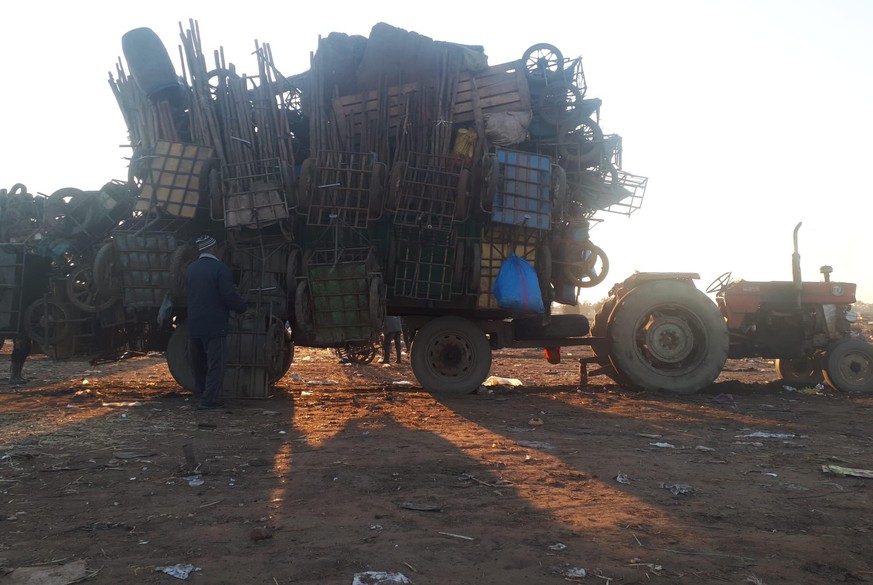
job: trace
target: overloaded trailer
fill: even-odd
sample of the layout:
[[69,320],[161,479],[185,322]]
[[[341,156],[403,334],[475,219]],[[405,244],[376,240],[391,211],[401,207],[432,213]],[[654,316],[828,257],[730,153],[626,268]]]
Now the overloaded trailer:
[[[131,154],[128,176],[113,223],[86,239],[91,250],[77,256],[73,291],[89,301],[92,331],[113,332],[111,347],[161,347],[176,382],[189,389],[193,384],[188,364],[184,271],[194,256],[193,237],[206,232],[220,240],[239,289],[253,310],[231,320],[226,391],[240,397],[265,397],[292,364],[294,346],[333,348],[342,355],[367,356],[386,314],[402,316],[414,334],[410,358],[414,375],[428,392],[474,392],[489,374],[492,350],[504,347],[541,347],[556,361],[561,346],[590,345],[600,370],[638,387],[691,393],[713,382],[727,360],[726,321],[688,274],[639,275],[626,281],[590,330],[581,315],[551,314],[553,305],[576,305],[579,289],[602,283],[609,269],[606,253],[591,241],[591,228],[611,213],[629,216],[641,206],[648,180],[622,169],[622,138],[600,128],[601,99],[589,97],[581,58],[566,59],[556,46],[544,43],[527,48],[516,60],[491,66],[482,47],[438,41],[379,22],[367,37],[334,33],[319,39],[307,72],[283,76],[268,45],[256,43],[257,73],[239,73],[219,49],[211,59],[203,53],[196,21],[180,34],[183,75],[178,74],[162,41],[148,28],[133,29],[122,36],[123,59],[109,79],[129,131]],[[508,260],[527,266],[535,277],[527,283],[544,308],[508,306],[494,291]],[[42,312],[35,323],[64,325],[75,320],[66,314]],[[78,225],[73,205],[55,216],[55,223]],[[61,295],[56,291],[41,299],[44,307]]]

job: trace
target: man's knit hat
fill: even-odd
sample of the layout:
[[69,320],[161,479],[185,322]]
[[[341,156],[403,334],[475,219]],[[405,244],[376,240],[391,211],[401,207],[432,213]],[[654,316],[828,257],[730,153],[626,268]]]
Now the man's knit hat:
[[207,235],[202,235],[197,238],[195,243],[197,247],[198,251],[202,252],[211,248],[218,244],[214,237]]

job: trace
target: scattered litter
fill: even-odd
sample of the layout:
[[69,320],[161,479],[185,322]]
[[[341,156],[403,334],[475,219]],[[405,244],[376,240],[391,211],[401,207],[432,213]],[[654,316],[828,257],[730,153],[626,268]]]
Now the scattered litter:
[[790,433],[782,433],[760,432],[752,432],[752,433],[740,435],[736,435],[736,438],[769,438],[788,439],[801,438],[801,435]]
[[322,386],[327,386],[338,385],[337,381],[328,379],[310,379],[305,381],[305,385],[315,386],[313,385]]
[[274,534],[274,530],[269,527],[264,526],[262,527],[257,527],[251,530],[250,535],[251,540],[256,541],[264,540],[272,538]]
[[716,449],[709,447],[701,445],[699,445],[695,447],[696,450],[706,452],[714,452]]
[[409,579],[401,573],[393,573],[377,571],[366,571],[368,572],[354,574],[352,585],[391,585],[398,584],[402,585],[412,583]]
[[0,570],[0,575],[5,575],[4,583],[15,584],[64,585],[83,581],[88,577],[85,560],[80,560],[61,565],[22,567],[14,568],[8,575]]
[[565,550],[567,547],[565,544],[561,543],[556,543],[548,547],[550,550],[557,551]]
[[183,478],[188,481],[189,486],[194,487],[198,487],[204,484],[204,481],[199,477],[201,476],[192,476],[194,477],[189,477]]
[[789,385],[783,385],[783,389],[790,392],[796,392],[797,390],[798,389],[794,387]]
[[467,536],[453,533],[445,532],[438,531],[438,535],[439,534],[451,537],[470,541],[476,540],[472,537]]
[[313,357],[309,356],[304,356],[300,358],[299,361],[311,361]]
[[508,378],[496,376],[491,375],[481,384],[486,387],[493,386],[508,386],[512,387],[523,386],[523,383],[519,379],[513,378]]
[[822,471],[825,473],[831,473],[838,476],[849,476],[862,478],[873,479],[873,470],[845,467],[828,464],[822,466]]
[[807,387],[800,390],[799,389],[799,393],[805,395],[821,395],[825,389],[824,385],[819,384],[814,387]]
[[736,403],[732,395],[723,393],[713,397],[711,401],[717,405],[729,407],[734,409],[738,408]]
[[532,418],[528,421],[528,425],[533,426],[540,426],[544,425],[544,421],[540,418]]
[[156,452],[150,451],[145,451],[141,452],[117,452],[113,453],[113,457],[121,460],[132,459],[143,458],[156,455]]
[[554,446],[547,442],[535,441],[520,440],[515,443],[521,446],[530,448],[539,449],[550,450],[554,449]]
[[676,447],[672,444],[665,442],[656,442],[654,443],[649,443],[649,445],[654,446],[660,448],[674,448]]
[[158,567],[157,566],[156,571],[160,571],[181,580],[186,580],[192,572],[200,572],[202,569],[191,564],[177,564],[172,566]]
[[759,442],[747,442],[737,441],[733,443],[736,445],[746,445],[756,447],[763,447],[764,445],[763,443]]
[[628,477],[622,473],[618,473],[615,479],[618,483],[629,485],[630,481]]
[[260,414],[264,416],[268,416],[277,415],[280,413],[278,411],[268,410],[262,410]]
[[442,510],[441,506],[436,504],[423,503],[409,502],[403,502],[399,504],[400,508],[418,511],[434,511],[438,512]]
[[302,378],[299,374],[295,373],[290,376],[292,380],[297,381],[303,380],[302,379]]
[[100,406],[113,408],[120,407],[138,407],[143,405],[140,401],[135,401],[131,402],[102,402]]
[[637,436],[647,438],[653,439],[657,439],[662,437],[663,436],[659,434],[641,433],[637,433]]
[[672,494],[677,495],[692,495],[695,491],[693,487],[687,484],[675,483],[662,483],[658,484],[661,488],[669,490]]
[[763,472],[762,475],[764,475],[772,477],[778,477],[778,474],[774,472]]
[[373,524],[368,526],[369,530],[378,531],[376,530],[380,531],[384,528],[381,525],[377,524]]
[[392,384],[394,386],[402,386],[406,387],[415,385],[411,382],[406,380],[399,380],[397,381],[393,381]]
[[578,567],[569,567],[562,572],[562,576],[569,578],[583,578],[587,576],[587,572],[586,569]]

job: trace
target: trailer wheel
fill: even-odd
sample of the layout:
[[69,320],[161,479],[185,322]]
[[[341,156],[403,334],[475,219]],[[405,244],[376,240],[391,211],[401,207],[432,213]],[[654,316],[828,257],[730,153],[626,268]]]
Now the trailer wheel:
[[729,344],[727,325],[713,302],[704,294],[690,284],[674,280],[662,280],[644,284],[632,290],[620,299],[610,315],[607,331],[609,346],[609,359],[617,373],[631,385],[644,390],[663,390],[679,394],[692,394],[711,384],[719,375],[727,359]]
[[181,387],[187,391],[194,392],[195,388],[194,374],[190,364],[189,336],[188,327],[186,322],[179,323],[168,339],[165,355],[168,368],[173,378]]
[[25,310],[23,315],[25,331],[28,337],[36,341],[42,346],[55,345],[70,335],[71,316],[66,306],[53,300],[40,299],[31,303]]
[[460,169],[458,177],[458,182],[457,186],[453,219],[460,222],[466,220],[468,215],[468,211],[470,192],[470,171],[467,169]]
[[775,359],[775,366],[776,373],[785,383],[796,385],[814,385],[822,383],[824,380],[822,365],[820,360],[816,358],[798,358],[794,359]]
[[413,373],[426,391],[435,393],[456,394],[468,394],[477,390],[490,371],[492,358],[489,342],[484,332],[474,323],[466,319],[453,316],[442,316],[427,322],[416,334],[411,347],[411,362]]
[[850,392],[873,392],[873,346],[862,340],[853,338],[840,341],[832,346],[825,359],[824,377],[828,384],[839,391]]

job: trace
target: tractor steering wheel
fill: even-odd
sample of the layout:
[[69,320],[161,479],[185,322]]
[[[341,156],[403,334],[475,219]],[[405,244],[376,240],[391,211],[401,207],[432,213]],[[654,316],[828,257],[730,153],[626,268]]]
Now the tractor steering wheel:
[[706,293],[719,293],[726,289],[731,281],[732,272],[729,271],[724,273],[715,279],[705,290]]

